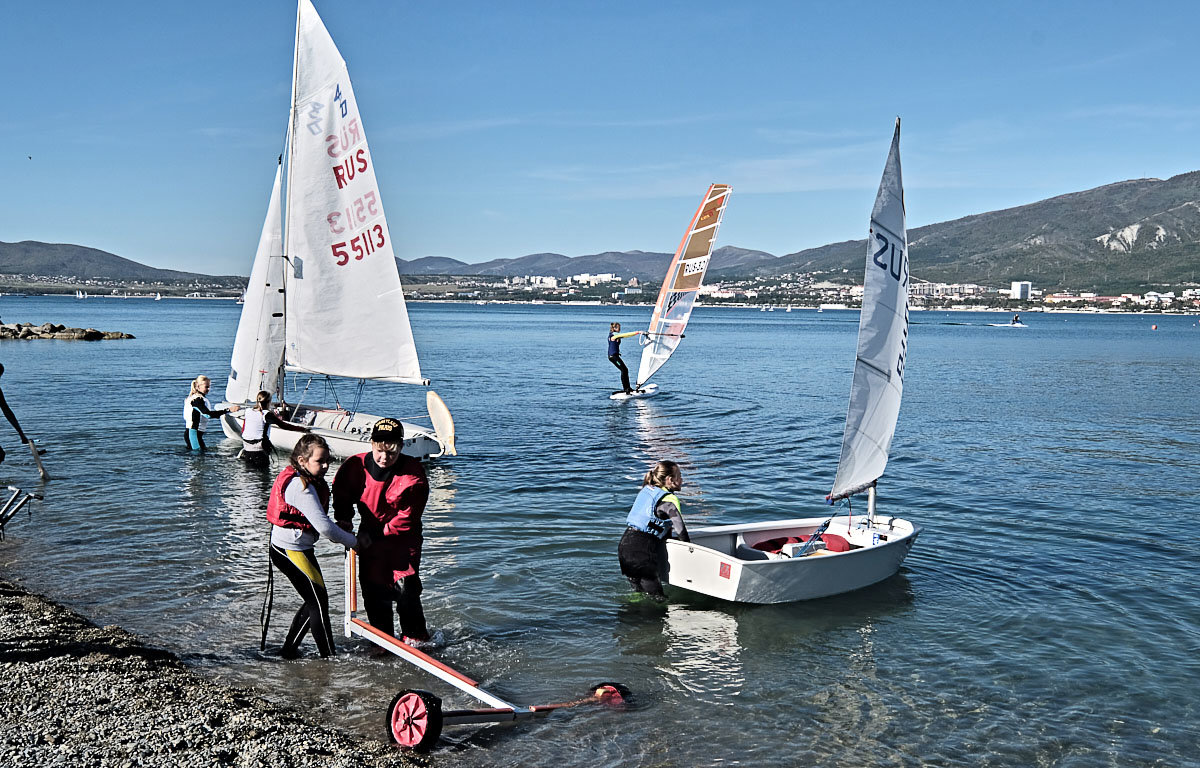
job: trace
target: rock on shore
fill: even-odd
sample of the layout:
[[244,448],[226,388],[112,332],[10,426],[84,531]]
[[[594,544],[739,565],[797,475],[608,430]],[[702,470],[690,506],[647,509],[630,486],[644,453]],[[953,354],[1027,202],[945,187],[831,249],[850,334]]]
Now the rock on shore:
[[269,701],[253,690],[216,683],[190,670],[171,652],[144,646],[136,637],[115,626],[100,628],[67,609],[0,578],[0,766],[124,767],[129,766],[236,766],[240,768],[310,766],[354,768],[415,765],[408,756],[381,740],[371,743],[337,731]]
[[95,340],[134,339],[134,335],[113,331],[102,331],[92,328],[72,328],[59,324],[47,322],[38,326],[28,323],[0,324],[0,340],[21,340],[44,339],[97,341]]

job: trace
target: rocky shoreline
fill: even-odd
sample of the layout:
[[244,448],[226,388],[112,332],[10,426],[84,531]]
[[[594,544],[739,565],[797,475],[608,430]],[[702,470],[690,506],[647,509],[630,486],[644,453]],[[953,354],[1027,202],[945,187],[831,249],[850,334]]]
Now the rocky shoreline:
[[255,690],[216,683],[187,668],[172,652],[143,645],[135,636],[116,626],[98,627],[72,611],[0,577],[0,765],[123,768],[127,766],[236,766],[240,768],[274,768],[278,766],[314,766],[348,768],[417,765],[410,757],[383,741],[364,741],[311,720],[289,708],[269,701]]
[[134,335],[113,331],[102,331],[92,328],[85,329],[68,327],[61,324],[47,322],[38,326],[28,323],[22,323],[0,324],[0,340],[24,340],[45,339],[95,341],[100,340],[133,339]]

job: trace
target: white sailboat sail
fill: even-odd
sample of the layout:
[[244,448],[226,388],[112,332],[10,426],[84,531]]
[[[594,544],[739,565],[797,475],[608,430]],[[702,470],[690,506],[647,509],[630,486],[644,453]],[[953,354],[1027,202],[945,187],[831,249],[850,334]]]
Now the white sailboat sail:
[[897,118],[894,136],[871,216],[856,360],[840,459],[830,499],[840,499],[867,489],[884,473],[898,416],[903,387],[903,375],[907,348],[909,268],[899,144],[900,122]]
[[731,186],[713,183],[708,190],[700,206],[693,217],[665,276],[651,320],[638,371],[636,388],[640,388],[664,365],[680,344],[708,265],[715,240],[731,190]]
[[345,63],[310,1],[299,0],[285,221],[285,254],[291,266],[286,275],[286,364],[291,370],[345,377],[423,384],[389,232],[371,155]]
[[283,277],[281,199],[281,170],[277,168],[267,213],[244,298],[243,306],[232,353],[231,369],[225,392],[226,401],[234,403],[252,402],[261,389],[277,394],[278,378],[283,359],[284,337]]

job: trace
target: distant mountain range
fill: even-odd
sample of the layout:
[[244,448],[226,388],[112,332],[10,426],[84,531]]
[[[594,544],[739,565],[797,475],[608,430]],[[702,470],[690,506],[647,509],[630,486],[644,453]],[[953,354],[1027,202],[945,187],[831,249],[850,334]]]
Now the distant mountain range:
[[[1200,170],[1163,180],[1143,179],[1121,182],[1012,208],[909,229],[911,272],[917,279],[941,282],[967,282],[1003,287],[1013,280],[1031,280],[1037,287],[1055,290],[1071,289],[1113,293],[1195,282],[1200,266],[1200,174]],[[631,251],[569,257],[561,254],[543,253],[471,264],[440,256],[396,261],[402,274],[522,276],[535,275],[562,277],[583,273],[607,273],[659,282],[670,259],[670,253]],[[201,281],[208,276],[148,267],[105,252],[81,246],[29,242],[0,244],[0,274],[70,275],[84,279],[135,280],[146,282]],[[850,281],[860,282],[866,247],[865,239],[831,244],[778,257],[762,251],[726,246],[715,249],[709,270],[714,277],[772,277],[790,273],[823,271]]]
[[101,250],[77,245],[25,241],[16,243],[0,242],[0,274],[21,275],[36,275],[44,277],[66,277],[78,280],[125,281],[138,281],[150,284],[173,284],[238,280],[244,284],[246,278],[237,276],[216,276],[150,267]]
[[[626,279],[636,277],[640,280],[662,281],[673,253],[630,251],[626,252],[610,252],[574,257],[551,253],[541,253],[513,259],[499,259],[476,264],[469,264],[449,258],[428,257],[409,261],[397,259],[401,274],[410,275],[424,274],[513,276],[540,275],[563,278],[583,273],[596,274],[612,273]],[[725,246],[714,250],[709,269],[710,273],[730,273],[747,274],[756,267],[777,262],[778,258],[766,252]]]
[[[1030,280],[1038,287],[1117,293],[1164,285],[1194,283],[1200,275],[1200,170],[1163,180],[1143,179],[1121,182],[1013,208],[981,214],[908,230],[911,272],[916,277],[927,281],[1005,286],[1012,280]],[[833,244],[784,256],[775,262],[755,268],[760,275],[826,269],[862,270],[865,240]]]

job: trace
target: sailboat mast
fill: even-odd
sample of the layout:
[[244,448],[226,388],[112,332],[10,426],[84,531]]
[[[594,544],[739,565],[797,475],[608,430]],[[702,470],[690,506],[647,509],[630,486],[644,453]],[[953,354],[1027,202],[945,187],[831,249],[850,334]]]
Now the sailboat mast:
[[[301,19],[303,0],[297,0],[297,8],[293,54],[293,65],[288,126],[286,131],[284,152],[280,157],[280,163],[282,167],[284,155],[287,157],[286,177],[282,195],[283,199],[282,278],[281,286],[284,344],[287,338],[288,296],[287,286],[292,266],[291,246],[292,226],[292,198],[291,194],[294,164],[292,160],[294,156],[297,117],[297,102],[301,29]],[[278,400],[283,403],[286,380],[285,355],[280,358],[276,386]]]

